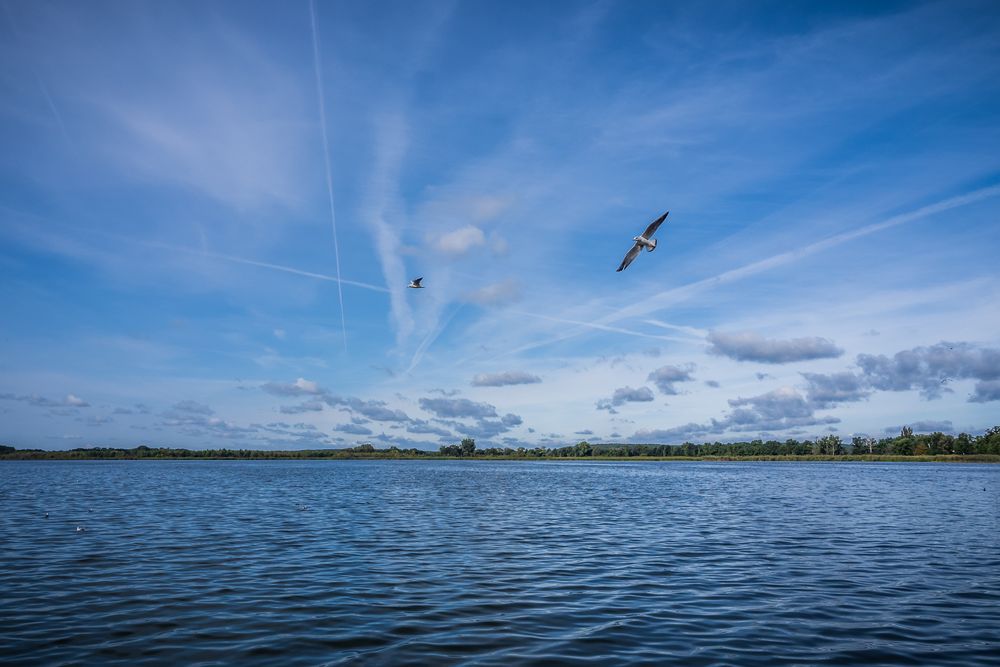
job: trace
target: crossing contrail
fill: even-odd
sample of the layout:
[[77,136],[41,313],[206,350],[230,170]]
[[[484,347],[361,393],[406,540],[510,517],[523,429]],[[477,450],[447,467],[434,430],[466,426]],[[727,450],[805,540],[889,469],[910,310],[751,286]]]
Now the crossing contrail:
[[345,353],[347,350],[346,319],[341,282],[341,272],[333,190],[325,107],[319,51],[319,40],[315,7],[315,0],[310,0],[310,12],[312,35],[314,70],[316,83],[323,148],[326,181],[335,254],[337,285]]

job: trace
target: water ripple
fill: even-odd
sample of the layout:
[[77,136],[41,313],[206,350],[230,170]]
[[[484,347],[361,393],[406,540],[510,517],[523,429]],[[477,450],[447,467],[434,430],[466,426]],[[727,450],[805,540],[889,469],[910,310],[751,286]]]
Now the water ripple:
[[10,462],[0,465],[0,556],[0,652],[17,664],[101,664],[488,665],[532,664],[731,665],[1000,665],[1000,466],[904,464],[439,462],[427,461],[329,462]]

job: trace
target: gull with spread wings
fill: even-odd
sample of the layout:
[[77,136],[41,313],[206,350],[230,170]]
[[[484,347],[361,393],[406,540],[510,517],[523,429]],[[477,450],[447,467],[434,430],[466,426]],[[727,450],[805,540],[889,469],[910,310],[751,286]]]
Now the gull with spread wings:
[[656,247],[657,241],[650,238],[669,214],[669,210],[661,216],[652,222],[651,222],[641,236],[632,237],[635,242],[633,246],[625,256],[617,270],[619,272],[628,267],[639,254],[644,247],[648,252],[652,252]]

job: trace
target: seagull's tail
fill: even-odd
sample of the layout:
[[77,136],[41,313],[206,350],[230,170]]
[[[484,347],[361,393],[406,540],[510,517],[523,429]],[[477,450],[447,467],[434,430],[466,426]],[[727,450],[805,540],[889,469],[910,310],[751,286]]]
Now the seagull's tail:
[[648,252],[652,252],[656,247],[657,243],[657,239],[651,239],[650,242],[651,245],[647,246],[646,248]]

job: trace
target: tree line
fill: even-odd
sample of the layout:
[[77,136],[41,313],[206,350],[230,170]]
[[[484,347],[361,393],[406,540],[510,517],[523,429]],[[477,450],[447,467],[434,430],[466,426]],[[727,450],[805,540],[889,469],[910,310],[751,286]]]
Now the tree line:
[[903,427],[899,435],[878,439],[859,435],[848,442],[833,434],[810,440],[756,440],[724,443],[717,441],[698,444],[687,442],[677,445],[653,444],[593,444],[583,441],[576,444],[553,448],[499,447],[477,448],[474,439],[466,438],[456,445],[442,445],[437,452],[393,446],[379,450],[370,443],[339,449],[282,450],[224,449],[191,450],[183,448],[150,447],[143,445],[133,448],[92,447],[58,451],[34,449],[20,449],[0,444],[0,459],[183,459],[187,458],[236,459],[429,458],[579,458],[688,457],[695,458],[876,456],[1000,456],[1000,426],[995,426],[979,436],[962,433],[953,435],[936,432],[928,434],[914,434],[911,428]]

